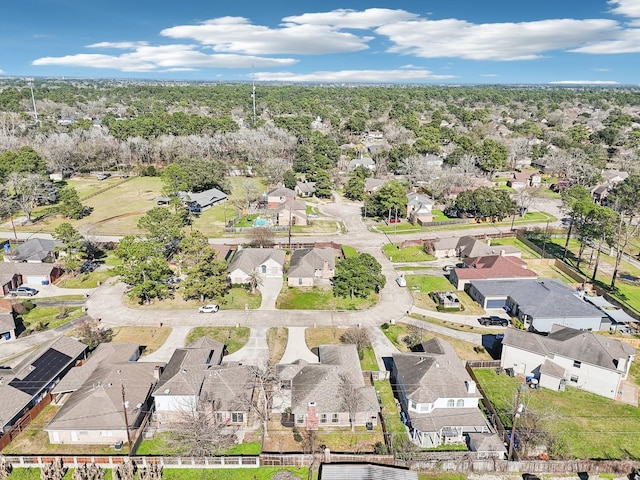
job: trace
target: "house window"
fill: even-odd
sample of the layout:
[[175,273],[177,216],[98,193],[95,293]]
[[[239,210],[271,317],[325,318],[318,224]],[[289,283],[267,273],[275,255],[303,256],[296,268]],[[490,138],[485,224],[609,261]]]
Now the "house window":
[[305,423],[304,422],[304,415],[297,415],[296,418],[296,423],[301,424]]
[[447,407],[452,408],[450,407],[455,407],[455,401],[453,399],[449,399],[447,402]]
[[100,435],[103,437],[108,437],[112,436],[112,431],[106,430],[102,430],[104,431],[100,431]]
[[570,380],[573,383],[577,383],[578,381],[578,376],[574,375],[571,375]]
[[302,277],[299,277],[298,282],[299,285],[302,285],[303,281]]
[[338,415],[337,413],[333,413],[332,416],[332,423],[338,423],[339,420]]
[[266,265],[261,265],[261,273],[265,274],[267,273],[267,269]]
[[216,413],[216,420],[219,424],[220,423],[224,422],[224,418],[222,413]]
[[580,368],[581,366],[581,362],[576,360],[574,360],[573,363],[573,367],[576,368]]
[[326,413],[322,413],[321,415],[320,413],[320,423],[326,424],[328,422],[328,418]]
[[409,408],[415,410],[416,410],[417,406],[416,408],[416,403],[414,401],[410,401],[410,403]]
[[243,423],[244,421],[244,413],[240,412],[232,412],[232,422],[235,423]]
[[459,407],[464,407],[464,401],[463,399],[459,399],[456,406]]

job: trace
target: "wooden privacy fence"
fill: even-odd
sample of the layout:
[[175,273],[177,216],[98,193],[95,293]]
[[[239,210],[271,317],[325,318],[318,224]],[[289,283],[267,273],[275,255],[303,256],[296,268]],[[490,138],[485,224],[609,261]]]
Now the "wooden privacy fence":
[[0,451],[2,451],[18,434],[23,431],[42,410],[52,402],[52,395],[48,392],[40,402],[35,405],[30,409],[0,438]]

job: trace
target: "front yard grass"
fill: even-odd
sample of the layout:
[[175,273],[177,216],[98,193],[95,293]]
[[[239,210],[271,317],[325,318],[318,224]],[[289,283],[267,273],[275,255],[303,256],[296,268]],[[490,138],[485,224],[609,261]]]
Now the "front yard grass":
[[74,277],[68,277],[66,276],[60,279],[56,283],[57,286],[63,288],[96,288],[99,284],[103,283],[113,276],[109,270],[97,270],[92,272],[82,273]]
[[[41,331],[54,328],[80,318],[84,314],[81,306],[36,306],[36,307],[21,315],[24,327],[32,331]],[[64,314],[63,318],[56,318],[62,315],[60,314]]]
[[218,341],[226,345],[226,350],[228,354],[233,353],[243,347],[247,343],[250,332],[250,327],[196,327],[189,332],[186,341],[186,345],[202,337],[206,336]]
[[144,348],[143,352],[143,356],[153,353],[161,347],[165,342],[172,330],[170,327],[162,326],[155,327],[143,326],[124,326],[114,328],[112,342],[119,343],[136,343],[140,345]]
[[436,260],[436,257],[427,253],[421,245],[410,246],[400,249],[396,244],[388,243],[383,246],[383,253],[393,262],[423,262]]
[[284,327],[272,327],[267,330],[266,338],[269,350],[269,365],[277,365],[285,352],[288,340],[288,328]]
[[[545,429],[555,437],[560,445],[559,452],[569,457],[584,459],[607,459],[640,458],[640,444],[637,440],[637,433],[640,429],[640,409],[574,388],[568,387],[565,392],[557,392],[542,388],[528,392],[526,405],[534,412],[547,413],[552,409],[553,419],[546,424]],[[475,373],[487,396],[496,409],[506,426],[510,426],[513,407],[513,399],[518,387],[522,382],[522,378],[497,375],[493,369],[476,369]]]
[[352,299],[347,297],[334,297],[331,287],[284,287],[281,291],[276,302],[277,309],[294,310],[362,310],[370,308],[378,302],[378,295],[372,292],[368,297],[364,298],[356,297]]
[[185,300],[179,288],[173,291],[171,296],[161,300],[155,299],[149,304],[140,304],[137,298],[123,297],[123,303],[128,307],[148,310],[163,309],[192,309],[197,310],[199,306],[209,303],[218,303],[221,310],[233,310],[256,309],[260,307],[262,297],[260,293],[252,294],[244,288],[240,287],[230,289],[220,301],[216,299],[202,301],[196,300]]

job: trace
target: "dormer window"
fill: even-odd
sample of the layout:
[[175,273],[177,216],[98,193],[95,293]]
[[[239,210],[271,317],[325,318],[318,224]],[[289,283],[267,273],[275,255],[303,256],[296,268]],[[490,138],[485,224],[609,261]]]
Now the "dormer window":
[[574,360],[573,365],[574,368],[581,368],[581,362],[576,360]]

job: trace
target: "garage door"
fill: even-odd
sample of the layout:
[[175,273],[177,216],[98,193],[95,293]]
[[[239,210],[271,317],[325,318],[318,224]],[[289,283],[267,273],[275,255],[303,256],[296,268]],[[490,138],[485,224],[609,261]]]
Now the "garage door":
[[43,282],[48,280],[47,276],[37,276],[33,275],[35,276],[23,276],[23,280],[25,282],[23,283],[40,285],[44,283]]
[[487,300],[485,309],[486,307],[487,309],[494,308],[502,308],[506,305],[506,300],[502,300],[502,299],[497,300],[493,299],[495,300]]

